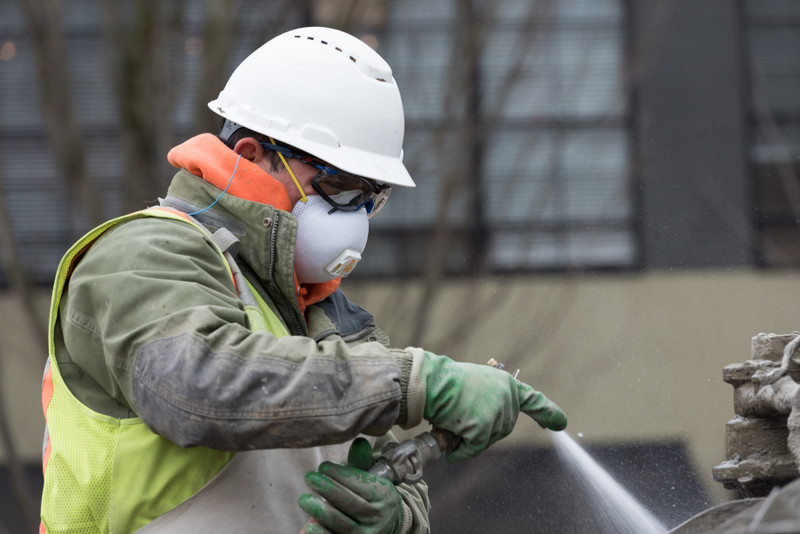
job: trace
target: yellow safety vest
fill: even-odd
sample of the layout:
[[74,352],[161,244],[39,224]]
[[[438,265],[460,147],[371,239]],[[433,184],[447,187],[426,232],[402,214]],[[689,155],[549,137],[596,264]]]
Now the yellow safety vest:
[[[49,356],[42,384],[42,403],[46,424],[43,458],[44,484],[42,497],[40,533],[60,534],[129,533],[142,527],[184,502],[198,492],[228,464],[235,454],[198,447],[186,449],[150,431],[140,418],[119,419],[96,412],[85,405],[72,394],[61,377],[55,355],[54,335],[61,296],[74,266],[88,247],[105,232],[116,225],[141,217],[158,217],[183,221],[207,232],[182,212],[168,208],[156,207],[116,218],[92,230],[71,247],[60,263],[54,286],[49,319]],[[223,250],[218,248],[222,260],[228,264],[238,292],[249,296],[243,299],[252,330],[268,330],[278,337],[289,335],[285,326],[259,295],[242,278],[236,279],[237,268],[226,259]]]

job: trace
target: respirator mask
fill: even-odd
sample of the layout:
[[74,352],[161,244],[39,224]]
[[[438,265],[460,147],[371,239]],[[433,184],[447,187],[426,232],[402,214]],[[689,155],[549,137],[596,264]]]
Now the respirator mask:
[[[298,222],[294,264],[299,283],[317,283],[326,282],[338,277],[347,277],[361,259],[367,241],[369,228],[369,218],[366,209],[362,208],[355,211],[347,211],[335,210],[321,195],[309,195],[306,202],[297,202],[292,211]],[[335,196],[334,200],[345,203],[353,193],[348,191]]]
[[[292,211],[298,222],[294,267],[300,283],[321,283],[349,275],[360,260],[368,237],[369,219],[377,214],[387,202],[391,189],[390,185],[380,183],[342,171],[313,156],[278,144],[270,137],[268,142],[260,142],[263,148],[275,151],[300,192],[302,202],[296,203]],[[285,158],[295,158],[317,169],[317,173],[310,183],[317,195],[306,196],[303,188]]]

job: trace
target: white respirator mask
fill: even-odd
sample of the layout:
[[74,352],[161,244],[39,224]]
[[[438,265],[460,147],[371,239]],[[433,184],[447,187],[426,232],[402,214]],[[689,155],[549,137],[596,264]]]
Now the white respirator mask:
[[[297,202],[291,213],[297,218],[298,224],[294,262],[294,268],[300,283],[320,283],[349,275],[360,260],[368,239],[369,223],[368,214],[364,208],[352,212],[332,211],[333,207],[319,195],[309,195],[306,202]],[[337,197],[350,194],[346,192],[336,196],[336,200],[347,201]]]

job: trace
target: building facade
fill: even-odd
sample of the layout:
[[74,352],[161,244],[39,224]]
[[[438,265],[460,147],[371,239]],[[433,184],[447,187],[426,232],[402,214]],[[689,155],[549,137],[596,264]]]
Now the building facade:
[[[800,3],[796,0],[639,0],[411,0],[400,2],[221,2],[223,12],[213,11],[213,1],[115,3],[81,0],[61,2],[65,80],[48,79],[26,3],[0,0],[0,180],[6,241],[14,239],[2,252],[2,381],[18,452],[30,469],[34,494],[42,425],[37,396],[43,358],[19,311],[11,260],[19,261],[45,309],[51,280],[61,253],[99,217],[110,217],[154,202],[173,174],[164,156],[170,144],[210,128],[205,105],[248,51],[280,31],[311,23],[339,27],[360,36],[389,60],[403,95],[406,118],[405,162],[418,185],[414,190],[395,190],[386,209],[373,222],[364,261],[344,286],[353,299],[374,311],[397,345],[416,344],[468,361],[502,360],[560,403],[570,416],[570,428],[622,471],[659,470],[666,485],[636,490],[671,525],[719,499],[731,498],[710,481],[710,468],[724,459],[724,422],[732,413],[729,388],[720,381],[722,365],[747,359],[749,337],[763,331],[786,332],[799,329],[790,296],[800,264]],[[432,479],[446,504],[437,513],[443,526],[453,509],[468,522],[479,487],[496,472],[525,474],[522,464],[544,474],[540,492],[559,492],[546,437],[524,423],[485,463],[469,462],[461,494]],[[494,521],[517,529],[538,521],[542,532],[564,530],[536,515],[537,505],[516,504]],[[683,504],[664,487],[678,484],[690,490]],[[11,509],[0,514],[7,530],[20,531]],[[54,118],[49,102],[66,102],[71,112]],[[210,68],[215,50],[228,51],[217,74]],[[153,19],[138,19],[140,4]],[[431,472],[442,480],[456,475]]]

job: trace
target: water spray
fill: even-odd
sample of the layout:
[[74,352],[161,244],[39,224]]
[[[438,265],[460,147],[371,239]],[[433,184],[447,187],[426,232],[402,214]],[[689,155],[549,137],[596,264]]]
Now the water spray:
[[668,529],[646,509],[576,442],[565,432],[551,432],[557,454],[564,464],[574,473],[591,496],[591,502],[599,518],[609,529],[601,528],[598,524],[598,532],[614,532],[620,534],[665,534]]

